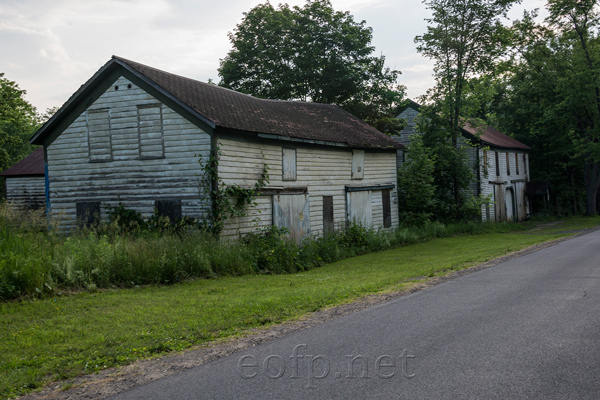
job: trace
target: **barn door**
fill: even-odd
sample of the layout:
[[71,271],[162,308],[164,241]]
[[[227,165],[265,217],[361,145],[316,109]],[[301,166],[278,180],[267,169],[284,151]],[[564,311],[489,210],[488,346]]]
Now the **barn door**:
[[514,213],[514,199],[513,192],[512,188],[507,188],[506,191],[505,195],[506,213],[506,221],[510,223],[513,219]]
[[355,191],[351,192],[347,192],[347,220],[349,224],[353,223],[357,223],[365,227],[370,227],[372,223],[371,191]]
[[299,241],[310,234],[309,199],[309,195],[307,194],[279,194],[273,196],[273,224],[278,227],[287,229],[289,233],[289,237],[294,240]]
[[501,185],[494,185],[494,196],[495,208],[496,220],[497,222],[501,221],[505,221],[506,217],[505,212],[506,208],[505,204],[504,187]]

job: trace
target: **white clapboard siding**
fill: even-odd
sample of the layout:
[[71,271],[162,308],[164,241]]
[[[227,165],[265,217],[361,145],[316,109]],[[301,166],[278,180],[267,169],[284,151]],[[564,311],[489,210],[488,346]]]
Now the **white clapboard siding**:
[[41,208],[45,206],[45,180],[44,176],[5,176],[6,188],[6,200],[18,208],[31,209]]
[[[196,126],[131,82],[121,77],[47,147],[51,210],[53,217],[60,219],[61,227],[68,230],[74,228],[76,221],[76,202],[101,201],[101,215],[105,217],[106,205],[121,202],[128,208],[135,208],[147,217],[153,212],[155,200],[167,198],[182,199],[182,214],[197,218],[203,218],[209,205],[198,186],[202,175],[199,158],[207,159],[210,152],[210,135]],[[103,149],[113,157],[108,161],[91,158],[88,140],[88,117],[102,114],[106,109],[110,116],[110,148]],[[144,125],[142,131],[138,130],[138,110],[142,110]],[[162,118],[162,132],[160,132],[160,118]],[[102,150],[92,147],[93,151]]]
[[[346,225],[346,186],[396,185],[396,152],[364,152],[364,179],[351,179],[353,150],[310,146],[305,145],[294,147],[287,143],[283,146],[269,143],[242,141],[231,138],[219,138],[219,176],[225,185],[236,184],[245,187],[252,187],[260,177],[266,163],[268,165],[270,182],[267,187],[278,188],[291,188],[306,187],[310,197],[310,230],[313,235],[323,235],[323,196],[333,196],[334,226],[339,229]],[[296,180],[283,180],[283,148],[296,148]],[[224,236],[233,236],[247,232],[252,223],[228,220],[225,225]],[[272,213],[272,205],[270,201],[263,201],[264,196],[260,196],[261,226],[271,225]],[[383,228],[383,212],[381,202],[381,191],[374,191],[373,197],[377,198],[378,203],[372,211],[382,215],[373,215],[374,228]],[[392,227],[398,226],[397,196],[395,188],[391,193]],[[247,219],[256,219],[253,210]]]
[[[500,221],[505,219],[507,213],[505,195],[498,196],[498,193],[505,193],[507,189],[512,189],[515,195],[516,209],[516,215],[512,214],[515,219],[523,220],[527,218],[529,208],[527,195],[525,195],[526,185],[529,175],[529,159],[526,153],[513,150],[493,149],[487,150],[488,167],[486,176],[485,166],[482,163],[480,171],[481,177],[481,195],[490,197],[489,213],[491,221]],[[482,207],[482,219],[486,221],[488,212],[484,204]],[[507,161],[507,152],[510,169],[510,175],[508,174]],[[514,155],[518,158],[519,173],[517,175],[517,162]],[[496,152],[498,155],[498,172],[496,166]],[[480,150],[480,159],[483,160],[483,150]],[[523,158],[525,157],[527,165],[524,165]]]

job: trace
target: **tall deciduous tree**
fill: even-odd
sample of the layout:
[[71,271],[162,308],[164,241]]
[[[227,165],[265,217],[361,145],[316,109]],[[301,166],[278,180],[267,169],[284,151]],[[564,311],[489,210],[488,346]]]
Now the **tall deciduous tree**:
[[[513,4],[521,0],[425,0],[426,7],[432,11],[432,17],[426,20],[429,25],[425,34],[415,38],[419,52],[435,61],[434,74],[437,84],[430,92],[426,102],[432,105],[429,114],[431,118],[427,125],[428,129],[435,130],[434,136],[442,138],[441,144],[447,142],[449,147],[445,148],[440,144],[439,149],[448,154],[443,157],[435,157],[450,162],[462,163],[466,160],[460,154],[461,119],[465,100],[465,87],[469,78],[493,70],[507,43],[507,29],[502,25],[501,20]],[[440,182],[454,197],[454,206],[456,217],[460,217],[464,191],[468,186],[468,182],[461,174],[468,169],[460,165],[447,165],[452,174],[447,181]]]
[[329,0],[308,0],[303,7],[280,4],[276,9],[268,2],[257,6],[245,13],[242,22],[228,35],[233,48],[220,63],[219,72],[221,79],[220,85],[259,97],[286,100],[301,100],[338,105],[384,131],[394,134],[401,126],[395,116],[396,107],[403,97],[404,87],[396,83],[400,73],[385,66],[385,57],[373,56],[372,31],[364,21],[356,22],[350,13],[335,11]]
[[504,80],[504,94],[496,106],[498,121],[510,130],[527,136],[526,141],[533,147],[532,158],[532,175],[538,179],[550,181],[552,185],[555,211],[580,213],[582,203],[587,215],[598,213],[598,192],[600,185],[600,40],[599,35],[600,25],[597,0],[548,0],[547,7],[549,14],[544,23],[537,23],[537,12],[525,13],[522,19],[513,25],[515,60]]
[[[35,108],[24,99],[25,91],[19,88],[18,84],[5,78],[4,73],[0,73],[0,171],[4,170],[30,153],[33,149],[28,140],[37,127],[39,122]],[[4,184],[0,184],[0,198],[4,198]]]
[[568,113],[565,117],[569,124],[568,133],[572,139],[576,150],[584,163],[584,177],[586,193],[586,215],[597,214],[597,198],[600,185],[600,40],[599,33],[600,21],[598,0],[548,0],[549,15],[546,21],[553,30],[560,33],[558,38],[551,38],[555,53],[555,64],[562,72],[557,82],[557,89],[563,95],[561,104]]

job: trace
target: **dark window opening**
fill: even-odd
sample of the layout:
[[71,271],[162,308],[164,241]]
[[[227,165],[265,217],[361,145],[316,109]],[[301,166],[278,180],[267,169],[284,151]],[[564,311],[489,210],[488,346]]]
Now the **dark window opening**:
[[323,196],[323,224],[325,233],[330,233],[334,231],[334,215],[333,200],[333,196]]
[[495,152],[495,162],[496,172],[496,176],[500,176],[499,158],[499,153],[497,152]]
[[511,173],[510,172],[510,157],[509,153],[506,153],[506,162],[507,174],[509,177]]
[[518,155],[519,154],[515,153],[515,160],[516,174],[519,175],[519,166]]
[[387,189],[386,190],[382,190],[382,195],[383,217],[383,222],[384,228],[390,228],[392,225],[391,211],[390,198],[390,191],[391,190]]
[[487,150],[483,150],[483,167],[484,175],[487,176],[488,174],[488,157]]
[[161,217],[165,217],[169,218],[170,222],[173,224],[181,220],[182,216],[182,209],[181,200],[177,199],[164,199],[155,201],[155,206],[157,214]]
[[100,201],[96,201],[92,202],[76,202],[76,215],[78,223],[80,227],[89,227],[100,222]]

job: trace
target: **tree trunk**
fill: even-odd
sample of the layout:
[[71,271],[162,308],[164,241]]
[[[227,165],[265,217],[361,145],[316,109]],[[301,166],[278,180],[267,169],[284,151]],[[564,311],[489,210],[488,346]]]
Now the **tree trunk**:
[[600,162],[590,162],[586,163],[584,172],[585,176],[586,200],[586,215],[589,216],[597,214],[597,199],[598,191],[600,187]]

